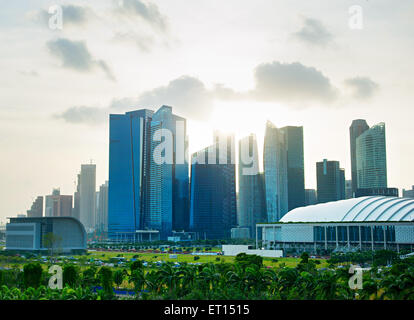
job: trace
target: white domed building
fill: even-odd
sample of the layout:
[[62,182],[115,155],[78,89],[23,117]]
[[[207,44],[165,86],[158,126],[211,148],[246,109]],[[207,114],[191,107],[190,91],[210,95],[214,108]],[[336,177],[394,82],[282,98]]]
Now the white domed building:
[[257,232],[256,245],[262,247],[280,249],[286,249],[291,248],[316,251],[320,249],[333,249],[342,248],[346,250],[371,250],[388,249],[400,251],[402,249],[412,249],[414,245],[414,199],[382,196],[370,196],[337,201],[297,208],[289,212],[278,222],[257,224]]

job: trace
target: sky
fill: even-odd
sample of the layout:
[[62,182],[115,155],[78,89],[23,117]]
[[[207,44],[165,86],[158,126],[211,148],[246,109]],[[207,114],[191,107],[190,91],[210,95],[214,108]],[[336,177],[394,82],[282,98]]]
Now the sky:
[[190,152],[195,152],[211,144],[214,129],[234,133],[238,139],[255,132],[262,153],[265,124],[268,119],[278,126],[297,125],[304,126],[305,184],[307,188],[316,188],[316,162],[323,159],[338,160],[350,179],[349,127],[353,119],[366,119],[370,126],[382,121],[386,123],[388,187],[409,188],[414,185],[413,110],[414,84],[412,77],[414,70],[414,2],[407,0],[300,1],[252,0],[168,0],[11,1],[0,0],[0,172],[0,222],[5,222],[7,217],[25,214],[36,196],[50,194],[53,188],[59,187],[62,194],[74,194],[76,177],[82,163],[97,163],[97,186],[108,179],[108,115],[142,108],[157,109],[163,104],[172,106],[174,113],[187,118]]

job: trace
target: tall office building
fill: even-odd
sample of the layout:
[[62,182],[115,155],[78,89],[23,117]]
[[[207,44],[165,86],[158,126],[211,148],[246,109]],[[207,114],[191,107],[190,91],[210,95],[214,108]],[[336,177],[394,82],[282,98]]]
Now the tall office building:
[[80,174],[78,174],[77,177],[76,191],[74,192],[73,203],[74,201],[72,212],[72,216],[77,219],[80,220]]
[[99,192],[96,193],[97,197],[96,206],[96,216],[95,229],[99,232],[107,232],[108,230],[108,181],[106,181],[105,184],[102,184],[99,189]]
[[340,168],[340,164],[339,161],[329,161],[325,159],[321,162],[316,162],[317,186],[317,191],[318,203],[323,203],[331,201],[335,201],[345,199],[345,187],[344,170]]
[[369,129],[363,132],[356,140],[356,150],[357,172],[357,180],[358,182],[357,187],[362,189],[373,188],[387,188],[387,175],[386,154],[385,125],[384,123],[380,123],[373,126]]
[[27,210],[27,217],[42,217],[43,215],[43,196],[38,196],[35,200],[31,206],[30,210]]
[[[285,130],[276,128],[270,121],[267,121],[264,142],[263,156],[264,166],[265,188],[265,197],[267,216],[267,222],[277,222],[287,213],[289,208],[288,195],[288,168],[287,164],[288,160],[286,137]],[[294,176],[293,170],[291,171],[292,178]]]
[[172,108],[168,106],[163,106],[156,112],[144,109],[110,116],[109,184],[108,197],[108,234],[110,238],[133,238],[138,230],[150,229],[159,231],[162,239],[166,239],[174,230],[181,231],[188,228],[189,185],[187,151],[188,139],[186,133],[186,120],[172,113]]
[[317,194],[315,189],[305,189],[305,202],[306,206],[311,205],[317,204]]
[[354,194],[352,190],[353,190],[352,180],[345,180],[345,199],[348,199],[353,198]]
[[239,154],[238,177],[239,184],[238,203],[238,226],[242,228],[249,228],[249,233],[248,237],[255,238],[256,224],[267,221],[264,190],[264,175],[258,172],[259,166],[257,143],[255,134],[252,134],[239,141]]
[[79,208],[80,220],[83,225],[87,231],[91,230],[95,228],[96,201],[95,197],[96,187],[96,164],[82,164],[81,167],[80,177],[79,198]]
[[[189,201],[189,186],[188,163],[186,151],[187,150],[188,140],[186,132],[186,120],[172,113],[172,107],[164,105],[154,113],[151,123],[151,158],[149,170],[148,214],[145,223],[150,229],[160,230],[161,239],[165,239],[172,234],[172,231],[182,231],[187,229],[189,224],[189,217],[188,213]],[[167,149],[162,153],[156,151],[159,150],[161,137],[157,135],[169,132],[165,139],[167,148],[170,147],[171,154],[169,157]]]
[[53,189],[52,195],[47,195],[45,201],[45,217],[57,217],[72,216],[72,203],[73,199],[72,195],[60,195],[60,189]]
[[304,170],[304,154],[303,131],[303,126],[287,126],[287,127],[280,128],[285,135],[285,141],[287,152],[287,170],[288,192],[288,211],[305,205],[305,193]]
[[368,124],[367,124],[366,120],[361,119],[357,119],[352,121],[352,123],[349,129],[350,135],[350,144],[351,166],[352,189],[351,191],[352,193],[352,198],[356,192],[358,187],[357,173],[357,169],[356,146],[356,139],[369,128]]
[[414,187],[413,185],[411,191],[409,188],[408,190],[404,189],[402,191],[402,197],[413,198],[414,198]]
[[108,209],[108,238],[117,239],[121,237],[134,238],[136,230],[144,229],[144,215],[148,198],[148,189],[150,149],[150,124],[153,111],[145,109],[120,114],[110,114],[109,155]]
[[234,156],[234,136],[225,137],[216,135],[214,141],[221,141],[221,147],[219,142],[192,155],[190,194],[190,229],[199,234],[199,238],[204,239],[223,239],[230,238],[231,234],[231,228],[235,227],[237,223],[237,213],[235,175],[235,165],[231,160]]

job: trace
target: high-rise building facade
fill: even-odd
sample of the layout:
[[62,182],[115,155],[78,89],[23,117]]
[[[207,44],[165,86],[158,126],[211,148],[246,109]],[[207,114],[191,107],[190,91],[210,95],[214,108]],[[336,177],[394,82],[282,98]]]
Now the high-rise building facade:
[[286,139],[284,131],[275,127],[269,120],[266,125],[263,154],[264,168],[265,192],[265,200],[267,216],[267,222],[278,222],[288,211],[288,168],[287,163],[288,159],[287,150]]
[[[146,217],[145,225],[151,229],[160,230],[161,239],[165,239],[172,234],[172,231],[182,231],[188,229],[189,221],[188,209],[189,207],[189,187],[188,158],[186,152],[188,144],[188,139],[186,131],[186,119],[178,116],[172,113],[172,107],[164,105],[154,113],[151,123],[151,155],[149,171],[148,214]],[[166,148],[163,153],[156,150],[160,150],[161,135],[166,134],[164,142],[171,152],[170,157]]]
[[252,134],[239,141],[239,154],[238,177],[239,188],[238,199],[238,226],[242,228],[249,228],[249,237],[255,238],[256,224],[267,221],[264,188],[264,175],[258,172],[259,168],[259,164],[257,143],[255,134]]
[[235,173],[235,163],[230,159],[234,158],[234,136],[225,137],[216,135],[214,141],[221,141],[221,147],[219,142],[192,155],[190,194],[190,229],[198,233],[200,239],[225,239],[231,237],[231,229],[237,225],[237,218],[236,190]]
[[97,205],[96,212],[97,210],[96,216],[95,229],[99,232],[107,232],[108,230],[108,181],[106,181],[105,184],[102,184],[99,189],[99,192],[95,193],[97,194],[97,199],[96,203]]
[[61,195],[59,189],[55,189],[52,191],[52,195],[47,195],[45,201],[45,217],[57,217],[72,216],[72,203],[73,199],[72,195]]
[[385,127],[385,123],[380,123],[373,126],[369,129],[363,132],[356,140],[356,150],[357,172],[357,186],[362,189],[373,188],[387,188],[387,175],[386,152]]
[[136,230],[144,229],[144,217],[148,193],[149,165],[150,153],[149,149],[150,137],[150,124],[153,111],[144,109],[120,114],[110,114],[109,155],[108,209],[108,236],[113,239],[119,238],[122,233],[126,237],[130,236],[133,239]]
[[305,189],[305,202],[306,206],[311,205],[317,204],[317,194],[315,189]]
[[96,201],[95,197],[96,187],[96,164],[81,164],[79,196],[80,199],[79,206],[80,221],[84,226],[87,232],[93,230],[95,227]]
[[27,210],[27,217],[42,217],[43,215],[43,196],[38,196],[33,203],[30,209],[31,210]]
[[353,198],[354,195],[353,190],[352,180],[345,180],[345,199],[348,199]]
[[72,216],[77,219],[80,220],[80,174],[78,174],[77,177],[76,191],[74,192],[73,203]]
[[349,129],[350,135],[350,144],[351,166],[351,174],[352,188],[351,193],[352,191],[352,198],[356,192],[358,187],[357,173],[357,169],[356,146],[356,139],[364,132],[370,128],[365,120],[361,119],[355,119],[352,123]]
[[317,193],[318,203],[323,203],[331,201],[335,201],[345,199],[345,185],[344,170],[340,168],[340,164],[339,161],[329,161],[325,159],[321,162],[316,162],[317,186]]
[[287,170],[288,192],[288,211],[305,205],[305,193],[304,170],[304,153],[303,130],[303,126],[288,126],[286,127],[280,128],[285,135],[285,141],[287,152]]
[[409,188],[408,190],[404,189],[402,191],[402,197],[413,198],[414,198],[414,187],[413,185],[411,191]]
[[120,235],[125,238],[133,237],[136,231],[145,229],[158,230],[162,239],[166,239],[174,230],[181,231],[188,228],[189,184],[187,153],[188,139],[186,133],[186,120],[172,113],[172,108],[168,106],[163,106],[156,112],[144,109],[110,116],[109,184],[108,199],[108,234],[110,238],[116,238]]

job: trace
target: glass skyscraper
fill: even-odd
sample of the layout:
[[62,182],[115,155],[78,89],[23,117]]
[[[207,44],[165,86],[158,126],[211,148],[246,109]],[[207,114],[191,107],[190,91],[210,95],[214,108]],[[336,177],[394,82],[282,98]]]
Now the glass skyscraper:
[[192,155],[190,194],[190,229],[198,233],[200,239],[221,239],[230,238],[231,228],[236,226],[237,220],[236,186],[235,183],[235,165],[232,159],[234,159],[234,136],[226,136],[215,134],[214,141],[219,142]]
[[287,164],[288,158],[285,134],[283,130],[277,128],[269,121],[267,121],[264,142],[264,154],[263,158],[264,164],[265,193],[267,217],[267,222],[278,222],[288,211],[288,169]]
[[356,140],[356,153],[357,175],[357,186],[362,189],[371,188],[387,188],[387,175],[386,154],[385,123],[380,123],[373,126],[361,134]]
[[357,120],[353,120],[351,125],[349,129],[350,133],[350,145],[351,163],[352,185],[352,197],[356,192],[358,187],[357,178],[357,171],[356,148],[356,139],[364,132],[369,129],[369,127],[366,121],[362,119],[355,119]]
[[288,211],[305,205],[305,193],[304,170],[304,154],[303,131],[303,126],[287,126],[287,127],[280,128],[285,135],[285,141],[287,152],[287,169],[288,191]]
[[[187,144],[186,127],[186,120],[172,114],[172,108],[168,106],[163,106],[156,112],[145,109],[119,114],[110,115],[109,179],[108,202],[108,236],[115,239],[124,238],[133,238],[136,231],[145,229],[158,230],[162,239],[166,239],[176,227],[180,230],[185,229],[188,224],[188,164],[185,152]],[[172,160],[161,163],[162,157],[166,156],[167,151],[155,152],[164,142],[171,147]],[[177,137],[176,126],[179,120],[183,132]],[[176,161],[178,156],[182,157],[180,162]],[[177,151],[176,145],[183,146]],[[161,139],[153,139],[156,134]]]
[[[238,177],[239,188],[238,199],[238,226],[242,228],[249,228],[249,238],[255,238],[256,224],[267,221],[264,188],[264,175],[258,172],[258,154],[256,136],[252,134],[239,141],[239,154]],[[243,159],[241,149],[245,150],[244,152],[248,159]]]
[[321,162],[316,162],[317,186],[317,193],[318,203],[322,203],[344,199],[345,199],[345,176],[344,169],[341,169],[339,161],[328,161],[325,159]]
[[[153,114],[151,125],[151,137],[150,152],[152,156],[150,159],[149,174],[148,209],[146,213],[145,224],[149,229],[161,230],[161,239],[165,239],[171,234],[173,230],[178,231],[187,230],[189,222],[188,211],[189,201],[188,197],[189,193],[189,183],[187,155],[185,153],[187,149],[188,141],[186,134],[186,119],[172,114],[172,108],[168,106],[162,106],[158,111]],[[167,162],[160,164],[160,160],[155,157],[166,156],[166,154],[157,154],[156,149],[160,142],[153,137],[160,130],[164,130],[172,133],[172,163]]]

